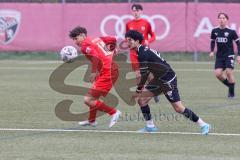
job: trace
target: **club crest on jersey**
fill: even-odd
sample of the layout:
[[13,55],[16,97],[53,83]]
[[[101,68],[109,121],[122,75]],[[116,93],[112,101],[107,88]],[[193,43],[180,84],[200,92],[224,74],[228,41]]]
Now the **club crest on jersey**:
[[10,43],[15,37],[19,27],[21,16],[20,12],[13,10],[0,10],[0,43],[5,44],[5,45]]
[[142,26],[141,29],[143,32],[145,30],[145,26]]
[[90,54],[89,53],[91,52],[91,48],[87,47],[86,49],[86,53]]
[[228,37],[229,33],[230,32],[224,32],[225,37]]

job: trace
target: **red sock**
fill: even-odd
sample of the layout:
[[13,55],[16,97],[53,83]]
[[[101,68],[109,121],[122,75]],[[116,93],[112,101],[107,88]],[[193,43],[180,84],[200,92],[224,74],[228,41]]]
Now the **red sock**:
[[89,119],[88,119],[90,123],[91,121],[91,123],[95,122],[96,118],[97,111],[97,107],[93,106],[95,107],[89,107],[90,110],[89,113],[90,111],[89,115]]
[[98,100],[97,99],[96,106],[98,109],[98,110],[108,113],[110,115],[112,115],[116,113],[116,109],[112,107],[107,106],[106,104]]

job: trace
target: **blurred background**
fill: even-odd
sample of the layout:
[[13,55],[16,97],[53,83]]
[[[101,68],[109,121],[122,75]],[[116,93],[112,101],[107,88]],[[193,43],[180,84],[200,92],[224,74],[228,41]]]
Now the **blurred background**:
[[[171,60],[209,61],[208,55],[210,48],[210,34],[212,29],[218,25],[217,15],[220,11],[228,14],[230,18],[229,23],[229,27],[236,30],[239,35],[240,31],[239,17],[240,11],[240,0],[173,0],[169,1],[163,0],[142,0],[138,1],[124,0],[1,0],[0,7],[0,59],[19,58],[25,57],[46,59],[54,60],[58,59],[57,55],[51,53],[57,53],[64,45],[74,45],[68,37],[69,30],[78,25],[87,27],[89,36],[113,35],[117,37],[120,44],[124,40],[125,28],[126,22],[132,19],[131,6],[134,3],[139,3],[143,5],[143,18],[146,18],[151,24],[153,29],[157,36],[156,41],[151,44],[151,46],[161,52]],[[122,48],[121,52],[127,52],[127,48]]]

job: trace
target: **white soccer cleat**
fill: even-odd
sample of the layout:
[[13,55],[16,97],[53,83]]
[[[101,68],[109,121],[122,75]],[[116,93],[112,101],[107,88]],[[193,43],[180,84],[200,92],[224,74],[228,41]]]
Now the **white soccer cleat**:
[[119,118],[121,114],[121,113],[118,109],[115,114],[113,114],[110,122],[109,127],[110,128],[117,123],[117,121]]
[[97,126],[97,122],[90,122],[87,120],[85,121],[81,121],[77,123],[81,126],[89,126],[96,127]]

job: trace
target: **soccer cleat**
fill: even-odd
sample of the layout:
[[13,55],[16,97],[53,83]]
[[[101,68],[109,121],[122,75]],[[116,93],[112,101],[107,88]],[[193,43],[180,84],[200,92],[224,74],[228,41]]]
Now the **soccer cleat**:
[[211,127],[209,124],[205,124],[205,125],[201,127],[201,133],[204,135],[208,135],[209,131]]
[[155,96],[154,99],[155,103],[159,103],[160,101],[160,96],[158,95],[159,96]]
[[234,91],[235,90],[231,91],[230,87],[228,93],[228,98],[230,99],[234,99],[235,97]]
[[149,133],[153,132],[157,132],[159,130],[155,127],[147,127],[147,126],[143,128],[137,131],[141,133],[149,132]]
[[117,123],[117,121],[119,118],[121,114],[122,113],[118,110],[117,109],[116,113],[113,114],[110,122],[109,127],[110,128]]
[[230,99],[234,99],[235,98],[235,94],[229,92],[228,95],[229,100]]
[[90,122],[87,120],[85,121],[81,121],[77,123],[81,126],[89,126],[96,127],[97,126],[97,122]]

